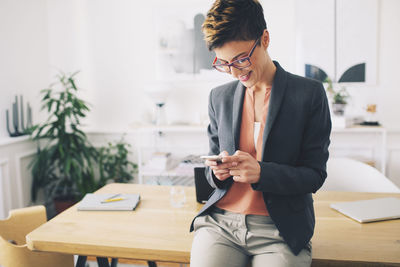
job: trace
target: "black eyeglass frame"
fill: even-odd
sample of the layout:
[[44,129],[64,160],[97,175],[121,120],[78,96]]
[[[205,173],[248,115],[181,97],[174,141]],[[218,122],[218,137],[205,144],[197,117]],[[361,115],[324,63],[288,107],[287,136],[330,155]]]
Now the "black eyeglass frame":
[[[212,64],[212,67],[221,72],[227,73],[231,73],[231,67],[235,67],[235,68],[240,70],[246,68],[250,67],[252,64],[250,59],[261,38],[260,36],[255,42],[251,50],[247,56],[233,61],[234,62],[222,64],[214,64],[217,62],[218,58],[216,56]],[[242,61],[248,61],[248,65],[244,66],[242,66],[234,65]]]

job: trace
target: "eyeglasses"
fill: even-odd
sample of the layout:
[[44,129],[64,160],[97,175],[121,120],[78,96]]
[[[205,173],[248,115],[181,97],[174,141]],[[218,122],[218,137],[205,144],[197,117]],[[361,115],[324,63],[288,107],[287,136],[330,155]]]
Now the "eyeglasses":
[[248,67],[252,65],[251,64],[250,58],[252,55],[261,37],[255,41],[255,42],[248,56],[238,59],[230,63],[217,63],[219,58],[215,57],[215,58],[212,65],[215,69],[221,72],[230,73],[231,73],[231,68],[232,66],[240,70]]

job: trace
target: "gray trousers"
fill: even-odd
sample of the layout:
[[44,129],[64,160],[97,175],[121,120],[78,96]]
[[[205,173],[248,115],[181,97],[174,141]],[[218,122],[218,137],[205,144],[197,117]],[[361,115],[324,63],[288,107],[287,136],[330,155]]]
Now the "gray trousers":
[[214,207],[210,214],[198,217],[194,223],[194,239],[192,244],[190,266],[193,267],[246,267],[250,262],[252,267],[264,267],[268,266],[275,267],[309,267],[312,261],[311,248],[311,242],[296,256],[291,251],[287,244],[279,234],[279,232],[270,217],[258,215],[245,215],[222,210]]

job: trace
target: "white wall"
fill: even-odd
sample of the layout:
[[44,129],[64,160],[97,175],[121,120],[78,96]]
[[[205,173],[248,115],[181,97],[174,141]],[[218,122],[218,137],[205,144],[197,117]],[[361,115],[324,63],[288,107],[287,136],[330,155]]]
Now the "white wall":
[[[2,31],[9,35],[20,33],[19,38],[8,38],[8,46],[0,50],[6,59],[0,66],[0,73],[10,73],[1,80],[2,97],[0,101],[2,110],[12,103],[14,93],[24,94],[33,104],[35,121],[47,116],[43,113],[39,113],[39,91],[55,80],[54,75],[59,69],[65,72],[82,71],[77,77],[78,85],[82,88],[81,96],[91,104],[92,111],[85,122],[90,128],[105,129],[123,129],[133,122],[154,119],[154,104],[145,92],[155,79],[156,45],[157,40],[155,35],[157,15],[165,8],[172,8],[173,4],[187,10],[194,7],[205,13],[213,1],[196,0],[188,1],[149,1],[140,5],[136,2],[127,0],[111,1],[107,0],[97,1],[60,0],[44,1],[35,4],[33,8],[18,8],[19,5],[26,5],[24,1],[6,2],[1,10],[9,15],[2,17],[4,21]],[[189,122],[196,123],[206,117],[208,93],[211,88],[230,79],[221,74],[220,78],[209,81],[201,78],[194,82],[187,80],[173,83],[173,88],[165,107],[168,122]],[[272,18],[267,21],[273,40],[271,47],[271,53],[274,58],[279,58],[282,65],[289,69],[294,69],[294,57],[290,56],[294,51],[294,36],[285,33],[293,29],[293,20],[287,20],[282,24],[279,13],[289,11],[293,16],[294,10],[293,0],[269,2],[273,8],[265,8],[266,15]],[[37,74],[27,80],[18,78],[25,75],[20,66],[27,66],[27,62],[31,64]],[[38,49],[30,50],[33,32]],[[29,25],[29,29],[20,29],[21,17]],[[0,135],[6,136],[5,123],[0,123]],[[15,53],[19,61],[12,70],[8,64],[15,61]],[[15,86],[15,82],[26,83],[22,86]],[[23,50],[26,55],[19,55],[19,50]],[[17,50],[11,49],[19,46],[22,48]],[[25,72],[33,75],[28,68]],[[41,80],[35,83],[32,79]],[[4,120],[3,114],[0,121]]]
[[[171,0],[167,1],[157,0],[140,2],[129,0],[38,0],[34,1],[20,0],[0,0],[0,91],[0,138],[7,136],[5,128],[5,109],[10,108],[15,94],[23,94],[34,108],[34,121],[38,121],[47,116],[39,111],[39,90],[51,83],[57,70],[66,72],[81,71],[77,78],[78,86],[82,87],[81,96],[90,103],[92,109],[84,123],[90,128],[122,131],[135,122],[151,120],[155,109],[152,101],[146,93],[156,79],[155,67],[157,63],[156,38],[158,16],[163,10],[181,8],[183,14],[194,9],[205,12],[211,6],[212,0]],[[400,8],[400,0],[378,0],[378,82],[377,86],[349,85],[348,88],[353,97],[350,102],[349,111],[355,113],[363,112],[362,107],[368,102],[377,102],[379,119],[388,129],[400,129],[400,105],[396,104],[400,96],[400,92],[397,80],[397,66],[400,61],[400,19],[396,13]],[[227,80],[227,75],[217,73],[217,78],[188,78],[172,83],[173,89],[167,100],[165,108],[168,122],[192,122],[197,123],[204,120],[207,110],[208,93],[211,88]],[[277,60],[289,71],[295,72],[296,38],[295,16],[300,16],[295,9],[296,0],[262,0],[267,23],[271,38],[270,53],[272,58]]]
[[378,60],[379,64],[378,69],[379,85],[377,90],[375,96],[379,101],[379,107],[382,121],[386,127],[393,128],[400,128],[400,118],[399,120],[400,108],[399,102],[400,96],[399,69],[400,55],[400,17],[397,15],[400,10],[400,1],[394,0],[380,0],[380,10],[379,41]]
[[[130,0],[91,0],[81,1],[77,0],[27,1],[18,1],[0,1],[0,25],[2,40],[0,47],[0,78],[1,97],[0,136],[5,136],[5,109],[10,108],[15,94],[24,94],[26,100],[30,101],[34,108],[34,119],[37,121],[46,115],[39,115],[39,101],[38,92],[52,81],[57,68],[66,72],[81,71],[77,76],[78,84],[82,89],[81,96],[93,105],[86,123],[90,128],[123,129],[135,121],[149,120],[154,111],[152,100],[145,93],[155,79],[156,45],[156,18],[161,9],[174,8],[178,5],[185,10],[194,7],[205,12],[213,2],[196,0],[186,1],[151,1],[138,3]],[[400,20],[396,13],[400,8],[400,2],[395,0],[381,0],[379,3],[378,82],[376,86],[347,86],[353,96],[350,105],[350,112],[360,113],[366,102],[376,101],[378,105],[379,118],[387,128],[400,128],[400,122],[395,114],[400,114],[400,107],[396,101],[400,96],[395,70],[400,58],[399,46],[400,40]],[[270,0],[262,0],[263,5],[271,38],[270,54],[273,59],[279,60],[282,66],[290,71],[295,72],[295,17],[302,14],[296,14],[295,0],[274,1]],[[168,121],[187,121],[195,117],[204,117],[206,112],[207,96],[210,89],[225,79],[221,73],[221,78],[209,81],[202,79],[194,81],[176,82],[173,85],[174,90],[168,99],[166,107]],[[190,97],[193,93],[197,98]]]
[[296,14],[295,11],[295,0],[283,0],[279,1],[269,0],[263,0],[261,1],[264,11],[264,13],[267,24],[267,29],[269,30],[271,41],[269,51],[270,56],[274,60],[278,60],[282,67],[289,71],[294,73],[296,68],[295,55],[296,50],[295,19]]
[[[91,128],[123,129],[134,122],[147,121],[151,120],[154,113],[154,104],[146,93],[156,80],[156,73],[157,55],[156,51],[157,43],[156,35],[157,27],[156,23],[158,13],[164,8],[168,8],[174,4],[179,5],[183,8],[190,8],[192,2],[206,10],[210,1],[169,1],[165,3],[161,1],[149,1],[138,4],[134,1],[106,1],[86,1],[87,18],[86,23],[89,51],[88,55],[91,64],[92,84],[91,91],[95,92],[93,102],[97,104],[93,108],[94,117],[91,122]],[[204,87],[199,83],[186,81],[181,83],[176,83],[172,85],[173,90],[168,99],[165,107],[168,121],[190,121],[200,108],[202,114],[207,112],[207,95],[211,85]],[[197,95],[195,99],[191,99],[190,95]]]
[[15,95],[23,95],[25,104],[29,101],[31,106],[35,108],[36,112],[34,120],[38,121],[37,112],[39,105],[39,90],[48,85],[48,67],[49,59],[48,50],[47,13],[46,0],[37,0],[33,1],[27,0],[1,0],[0,3],[0,107],[0,138],[7,136],[5,115],[6,109],[11,110]]
[[[86,45],[88,64],[81,76],[86,77],[85,73],[91,74],[92,87],[87,89],[93,97],[94,108],[93,113],[95,125],[101,127],[105,125],[119,127],[135,120],[141,120],[142,114],[153,110],[151,101],[143,93],[149,85],[148,81],[154,80],[155,45],[155,28],[154,24],[157,7],[160,3],[155,1],[137,6],[130,1],[114,1],[112,5],[107,1],[88,1],[83,6],[82,11],[86,20],[82,20],[82,27],[86,29]],[[400,122],[393,119],[393,108],[387,109],[386,101],[393,99],[393,93],[397,94],[395,75],[389,76],[390,70],[394,72],[396,60],[400,55],[395,48],[399,38],[399,31],[394,30],[400,28],[399,19],[393,15],[391,20],[390,12],[398,11],[399,1],[383,0],[379,14],[380,35],[378,56],[382,55],[379,62],[378,85],[370,87],[360,86],[348,86],[353,96],[353,109],[372,101],[377,100],[381,119],[388,127],[400,128]],[[266,17],[272,40],[270,51],[272,57],[279,60],[284,67],[290,71],[294,71],[295,61],[295,49],[294,0],[283,1],[263,1]],[[204,93],[199,99],[206,102],[206,97],[211,86],[219,82],[209,83],[199,81],[195,83],[191,83],[189,87],[193,88],[197,86],[199,91]],[[199,4],[199,1],[192,0],[200,9],[205,10],[209,7],[209,3]],[[188,91],[187,84],[175,84],[175,88],[184,87]],[[390,90],[389,94],[383,94],[380,90]],[[53,24],[58,25],[59,16],[55,16],[56,20]],[[382,100],[376,96],[390,95]],[[117,108],[113,103],[121,103]],[[130,25],[141,25],[134,28]],[[103,18],[107,13],[107,19]],[[192,103],[198,103],[198,99]],[[181,4],[184,8],[188,7]]]
[[[120,0],[0,0],[0,144],[6,142],[5,110],[10,108],[16,94],[23,94],[26,101],[30,102],[33,108],[34,123],[48,116],[39,112],[40,106],[39,91],[54,81],[54,75],[59,69],[65,72],[82,71],[77,77],[78,86],[82,88],[81,96],[91,104],[92,110],[85,122],[88,128],[111,131],[117,135],[127,129],[132,123],[151,120],[154,113],[154,104],[146,93],[156,79],[157,52],[156,23],[158,14],[164,10],[172,8],[183,8],[183,13],[194,9],[206,12],[213,0],[162,0],[142,1]],[[377,101],[380,121],[389,129],[400,129],[400,106],[397,101],[400,97],[400,89],[397,81],[400,58],[400,19],[397,13],[400,9],[400,0],[378,0],[378,81],[377,86],[349,85],[348,88],[353,97],[350,104],[350,112],[358,113],[362,112],[362,106],[371,101]],[[271,40],[269,52],[272,58],[278,60],[287,71],[296,72],[296,33],[295,17],[302,14],[296,14],[295,3],[301,0],[261,0],[263,5]],[[227,80],[228,76],[216,73],[218,78],[188,78],[172,83],[173,89],[169,96],[165,108],[168,122],[202,122],[206,116],[209,89]],[[400,185],[400,131],[390,131],[388,143],[388,176]],[[17,190],[29,191],[29,182],[18,189],[14,178],[29,176],[29,173],[6,172],[5,161],[13,165],[14,154],[6,157],[6,153],[16,153],[14,148],[6,149],[1,147],[2,179],[8,178],[15,182],[9,185]],[[29,194],[22,199],[10,199],[0,205],[11,208],[29,200]],[[32,153],[35,144],[25,143],[24,153]],[[20,167],[25,166],[29,158],[24,157]],[[130,140],[134,144],[138,140]]]

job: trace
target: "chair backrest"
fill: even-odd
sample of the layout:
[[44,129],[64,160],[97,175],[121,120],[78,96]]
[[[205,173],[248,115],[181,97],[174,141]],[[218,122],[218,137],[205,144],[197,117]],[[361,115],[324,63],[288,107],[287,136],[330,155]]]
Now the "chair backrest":
[[327,163],[327,178],[320,190],[331,191],[343,191],[366,192],[377,192],[396,193],[400,193],[400,189],[384,175],[376,169],[365,163],[349,158],[330,158]]
[[42,224],[46,222],[46,211],[44,206],[34,206],[10,211],[9,217],[4,220],[0,220],[0,266],[5,267],[34,267],[38,266],[45,267],[59,266],[60,267],[73,267],[73,256],[56,253],[33,252],[27,248],[25,237],[27,234]]

